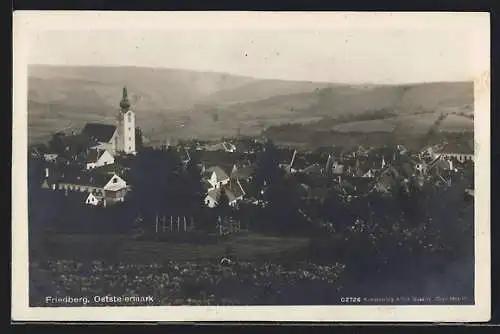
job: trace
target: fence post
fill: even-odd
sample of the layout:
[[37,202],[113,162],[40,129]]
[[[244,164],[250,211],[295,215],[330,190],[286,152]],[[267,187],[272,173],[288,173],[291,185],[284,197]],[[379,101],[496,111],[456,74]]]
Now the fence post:
[[158,214],[156,214],[155,219],[155,229],[157,235],[158,233]]

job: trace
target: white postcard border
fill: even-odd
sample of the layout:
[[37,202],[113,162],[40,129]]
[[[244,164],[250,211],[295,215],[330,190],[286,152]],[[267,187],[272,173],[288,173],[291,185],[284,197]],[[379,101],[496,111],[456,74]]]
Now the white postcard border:
[[[490,317],[490,128],[490,52],[489,13],[337,13],[323,13],[191,12],[82,12],[18,11],[14,13],[13,28],[13,80],[13,98],[12,209],[12,320],[19,321],[162,321],[168,322],[191,321],[298,321],[373,322],[387,321],[394,322],[470,322],[487,321]],[[27,54],[29,50],[28,36],[42,30],[81,30],[96,29],[113,30],[126,28],[142,30],[183,29],[232,29],[292,29],[387,28],[406,28],[422,29],[433,26],[462,26],[466,24],[476,32],[475,47],[478,73],[475,82],[475,242],[475,306],[256,306],[208,306],[100,307],[80,307],[34,308],[28,306],[28,263],[27,168]]]

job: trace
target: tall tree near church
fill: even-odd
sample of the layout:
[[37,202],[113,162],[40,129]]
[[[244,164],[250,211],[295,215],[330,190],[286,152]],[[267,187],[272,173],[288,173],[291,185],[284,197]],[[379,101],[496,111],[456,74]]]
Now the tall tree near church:
[[197,215],[200,214],[204,207],[205,189],[202,182],[201,171],[198,165],[198,161],[197,157],[191,157],[186,166],[186,174],[189,187],[189,201],[192,207],[192,211],[196,213]]
[[279,168],[279,164],[277,150],[273,142],[269,140],[265,144],[262,152],[260,152],[257,158],[256,167],[255,171],[253,176],[254,184],[258,189],[262,189],[266,185],[270,185],[280,177],[281,172]]

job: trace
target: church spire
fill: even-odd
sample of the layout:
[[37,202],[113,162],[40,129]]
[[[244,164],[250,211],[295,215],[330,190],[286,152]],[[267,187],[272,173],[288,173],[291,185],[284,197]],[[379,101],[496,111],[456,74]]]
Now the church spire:
[[122,95],[122,99],[120,102],[120,107],[123,112],[127,112],[130,107],[130,103],[128,99],[128,96],[126,86],[125,88],[124,86]]

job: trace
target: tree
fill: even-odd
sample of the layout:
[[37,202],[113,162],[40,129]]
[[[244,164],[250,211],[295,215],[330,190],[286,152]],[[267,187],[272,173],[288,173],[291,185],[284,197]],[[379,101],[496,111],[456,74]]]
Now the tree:
[[136,151],[138,151],[143,148],[143,135],[142,131],[138,126],[135,131],[135,139]]
[[273,142],[269,140],[264,146],[263,151],[259,153],[256,163],[256,168],[253,175],[253,180],[254,184],[258,189],[262,189],[264,185],[268,185],[276,181],[281,175],[281,171],[279,165],[277,150]]
[[226,189],[222,189],[219,196],[216,207],[217,214],[223,217],[224,217],[229,213],[230,209],[229,198],[225,190]]
[[62,132],[57,132],[52,135],[52,136],[48,143],[50,151],[56,153],[63,153],[64,151],[63,137],[66,135]]
[[196,157],[191,157],[186,166],[185,174],[186,178],[186,188],[187,192],[186,196],[186,200],[189,204],[190,211],[196,221],[203,221],[203,212],[205,208],[204,200],[205,196],[205,190],[202,179],[201,175],[201,171],[198,165],[198,161]]

